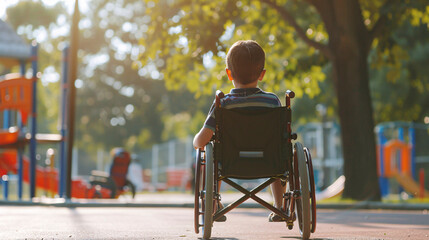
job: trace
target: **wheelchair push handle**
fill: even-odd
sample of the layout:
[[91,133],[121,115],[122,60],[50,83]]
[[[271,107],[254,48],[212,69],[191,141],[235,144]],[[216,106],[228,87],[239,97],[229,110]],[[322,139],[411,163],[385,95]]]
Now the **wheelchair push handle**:
[[224,94],[221,90],[217,90],[216,93],[216,107],[220,107],[221,105],[220,99],[221,101],[222,97],[223,99],[225,95]]
[[286,107],[290,107],[291,106],[290,99],[295,97],[295,93],[293,91],[289,90],[287,90],[285,94],[286,102]]

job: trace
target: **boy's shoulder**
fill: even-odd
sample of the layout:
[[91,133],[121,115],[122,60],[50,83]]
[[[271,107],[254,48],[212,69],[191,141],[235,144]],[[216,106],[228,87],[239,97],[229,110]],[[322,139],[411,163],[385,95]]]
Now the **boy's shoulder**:
[[246,96],[247,95],[262,94],[266,94],[270,95],[277,96],[277,95],[271,92],[263,91],[262,89],[258,88],[234,88],[229,91],[231,92],[225,95],[226,96],[242,95]]
[[241,104],[250,105],[254,105],[262,102],[268,104],[269,107],[274,106],[281,106],[280,100],[276,94],[269,92],[264,91],[259,88],[235,88],[231,89],[230,93],[226,94],[224,100],[223,98],[223,103],[228,105],[231,104],[235,105],[238,104],[243,105]]
[[234,88],[232,89],[231,89],[230,93],[226,94],[225,97],[255,97],[259,96],[264,97],[270,97],[278,99],[278,96],[274,93],[261,90],[263,89],[257,88]]

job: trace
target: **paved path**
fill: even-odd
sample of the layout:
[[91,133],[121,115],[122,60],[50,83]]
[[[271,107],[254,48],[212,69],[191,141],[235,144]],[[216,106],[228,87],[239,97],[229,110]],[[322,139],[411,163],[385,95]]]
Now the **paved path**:
[[[28,205],[43,206],[74,207],[159,207],[186,207],[193,208],[194,202],[194,195],[190,193],[167,192],[155,193],[150,193],[147,192],[136,195],[135,199],[132,199],[131,195],[122,195],[117,199],[74,199],[71,201],[65,201],[64,199],[54,198],[39,198],[32,201],[25,200],[23,201],[8,201],[0,200],[0,206],[3,205],[28,206]],[[429,210],[429,203],[405,203],[407,202],[397,203],[369,202],[363,201],[365,202],[329,204],[322,204],[318,203],[318,208],[323,209],[382,209],[389,210]],[[221,195],[223,204],[227,204],[232,202],[243,196],[243,194],[235,192],[222,192]],[[250,198],[239,207],[258,208],[261,206]],[[272,198],[270,192],[263,192],[256,194],[261,198],[268,202],[272,202]]]
[[[194,233],[193,224],[193,208],[147,208],[141,207],[129,208],[112,207],[78,208],[33,206],[0,206],[0,239],[122,239],[197,239],[202,236]],[[318,223],[316,233],[312,235],[312,239],[392,239],[429,240],[429,215],[427,211],[392,211],[370,210],[318,210]],[[249,240],[258,239],[299,239],[299,233],[296,226],[292,231],[287,230],[284,223],[269,223],[267,219],[268,211],[264,209],[252,208],[238,208],[227,214],[228,220],[224,223],[214,223],[212,239],[226,239],[230,240],[241,239]]]

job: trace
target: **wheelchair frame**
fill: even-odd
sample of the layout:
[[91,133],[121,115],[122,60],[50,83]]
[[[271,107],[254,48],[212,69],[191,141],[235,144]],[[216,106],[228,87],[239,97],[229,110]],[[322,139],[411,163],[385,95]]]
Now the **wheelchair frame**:
[[[316,208],[314,178],[310,151],[298,142],[294,143],[292,165],[284,174],[270,177],[265,181],[250,191],[242,187],[227,177],[219,176],[218,162],[214,157],[214,143],[215,139],[206,145],[204,150],[197,149],[195,176],[194,225],[197,235],[201,226],[203,234],[203,239],[209,239],[211,235],[211,231],[214,221],[219,219],[224,215],[250,198],[281,217],[290,231],[293,228],[294,222],[297,219],[302,239],[308,239],[311,233],[314,233],[316,228]],[[282,209],[278,209],[257,196],[256,194],[280,178],[283,184],[287,184],[286,191],[283,196]],[[220,196],[218,183],[222,180],[245,195],[222,209],[219,208]],[[291,122],[287,122],[288,142],[297,139],[297,135],[291,131]],[[286,101],[286,107],[290,110],[290,101],[295,95],[293,91],[288,90],[285,95]],[[219,89],[216,93],[216,108],[220,107],[220,100],[225,96]],[[215,204],[218,204],[218,211],[214,212]]]

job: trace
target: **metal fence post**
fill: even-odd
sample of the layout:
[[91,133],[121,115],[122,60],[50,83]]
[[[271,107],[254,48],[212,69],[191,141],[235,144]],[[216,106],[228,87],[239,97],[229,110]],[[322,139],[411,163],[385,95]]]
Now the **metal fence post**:
[[102,149],[98,149],[97,152],[97,170],[104,171],[103,167],[104,167],[103,161],[104,155],[104,151]]
[[186,160],[185,161],[186,167],[187,167],[191,166],[192,162],[192,154],[193,148],[192,137],[190,136],[189,135],[186,139],[186,143],[185,156]]
[[[74,177],[72,176],[77,176],[79,174],[78,171],[78,156],[79,152],[77,148],[78,147],[74,147],[73,149],[72,164],[73,164],[72,167],[72,172],[71,176]],[[71,199],[71,196],[70,197]]]
[[168,164],[167,168],[174,168],[175,166],[175,142],[174,140],[170,140],[168,146]]
[[156,191],[156,190],[158,183],[158,163],[159,159],[158,158],[159,148],[158,144],[154,144],[152,148],[152,164],[151,179],[154,191]]
[[8,175],[3,175],[1,179],[3,188],[3,192],[4,200],[8,200],[8,181],[9,183]]

